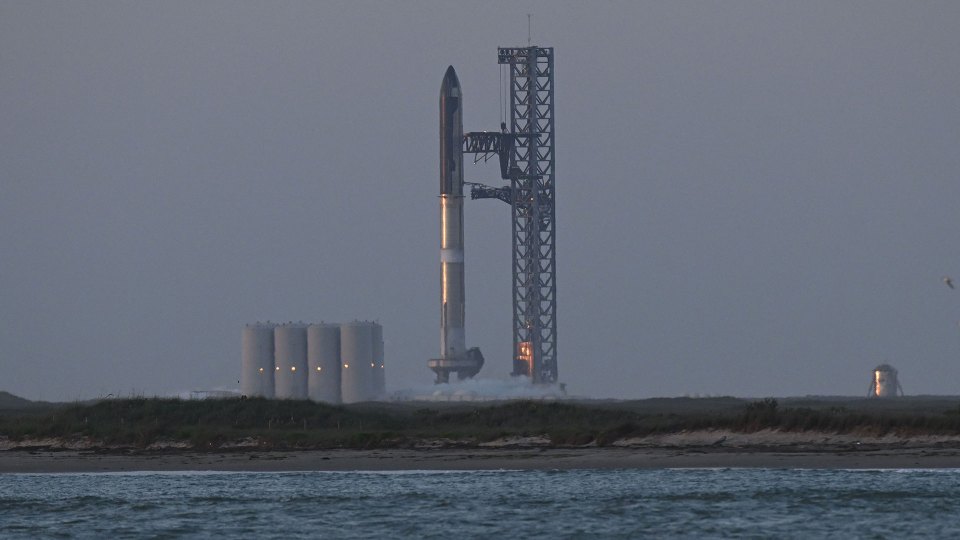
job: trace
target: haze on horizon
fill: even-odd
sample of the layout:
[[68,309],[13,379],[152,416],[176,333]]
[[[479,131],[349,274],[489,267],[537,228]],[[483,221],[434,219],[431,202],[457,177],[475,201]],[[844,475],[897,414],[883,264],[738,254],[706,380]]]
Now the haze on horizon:
[[[384,327],[389,389],[417,387],[432,380],[424,362],[438,351],[437,96],[445,68],[454,64],[464,89],[465,130],[496,130],[499,124],[497,47],[526,45],[528,13],[533,13],[533,44],[556,47],[558,354],[560,377],[574,395],[628,398],[698,394],[749,396],[822,394],[865,395],[871,368],[886,361],[898,368],[906,394],[960,394],[960,293],[943,285],[941,275],[960,275],[957,246],[960,156],[960,4],[953,2],[537,2],[497,3],[403,2],[50,2],[29,0],[0,3],[0,388],[32,399],[65,400],[110,394],[169,394],[189,389],[238,387],[241,326],[248,322],[378,319]],[[509,208],[498,201],[469,201],[466,206],[467,343],[484,351],[483,378],[507,378],[511,348]],[[498,184],[493,163],[467,168],[466,181]]]

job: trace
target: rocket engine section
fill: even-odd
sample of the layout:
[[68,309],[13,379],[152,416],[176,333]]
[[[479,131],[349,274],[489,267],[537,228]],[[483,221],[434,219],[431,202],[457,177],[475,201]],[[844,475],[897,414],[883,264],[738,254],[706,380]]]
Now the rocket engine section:
[[449,66],[442,81],[439,103],[440,107],[440,187],[441,235],[440,257],[441,269],[441,315],[440,358],[428,360],[428,367],[436,373],[436,383],[448,383],[450,372],[456,372],[459,379],[472,377],[478,373],[483,364],[483,357],[478,348],[467,349],[465,337],[465,303],[463,205],[464,200],[462,102],[460,85],[454,68]]

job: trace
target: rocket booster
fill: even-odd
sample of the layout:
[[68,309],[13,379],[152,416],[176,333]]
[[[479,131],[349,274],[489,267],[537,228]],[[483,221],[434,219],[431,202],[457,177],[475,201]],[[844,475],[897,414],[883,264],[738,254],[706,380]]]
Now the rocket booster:
[[462,144],[463,134],[460,84],[454,69],[451,65],[444,75],[440,95],[440,182],[441,238],[441,359],[455,359],[466,352],[464,324],[465,318],[464,262],[463,210],[463,189],[464,185]]

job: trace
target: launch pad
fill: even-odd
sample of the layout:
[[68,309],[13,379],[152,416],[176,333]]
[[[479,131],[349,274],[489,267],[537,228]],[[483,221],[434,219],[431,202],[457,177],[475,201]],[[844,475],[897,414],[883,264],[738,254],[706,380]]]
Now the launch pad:
[[558,377],[557,360],[554,141],[554,49],[530,46],[519,48],[498,48],[498,64],[508,70],[509,120],[501,124],[501,132],[472,132],[464,134],[462,130],[462,94],[453,66],[448,68],[441,89],[440,108],[441,222],[441,358],[429,360],[428,365],[437,375],[436,383],[447,382],[452,371],[462,378],[473,377],[484,364],[478,348],[467,349],[464,344],[463,199],[463,153],[475,154],[475,162],[495,156],[499,158],[501,178],[509,183],[499,188],[471,182],[471,199],[497,199],[511,205],[512,240],[513,376],[528,376],[535,383],[556,383]]

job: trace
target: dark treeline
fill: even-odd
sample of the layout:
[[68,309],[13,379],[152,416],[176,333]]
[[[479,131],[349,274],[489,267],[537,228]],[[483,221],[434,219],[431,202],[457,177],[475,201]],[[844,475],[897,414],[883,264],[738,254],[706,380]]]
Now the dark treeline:
[[564,402],[516,401],[491,404],[375,403],[346,406],[333,406],[305,401],[241,399],[195,401],[141,398],[106,400],[90,404],[64,405],[37,410],[0,412],[0,435],[15,440],[50,438],[87,438],[103,446],[145,447],[159,441],[185,441],[195,448],[213,448],[250,438],[263,448],[348,448],[411,447],[427,441],[444,440],[445,444],[469,446],[506,437],[545,436],[556,446],[595,444],[602,447],[620,439],[689,430],[718,429],[751,432],[765,429],[879,435],[960,434],[960,406],[943,407],[943,401],[918,405],[903,401],[894,406],[861,402],[782,405],[773,399],[750,401],[731,398],[652,400],[629,402]]

